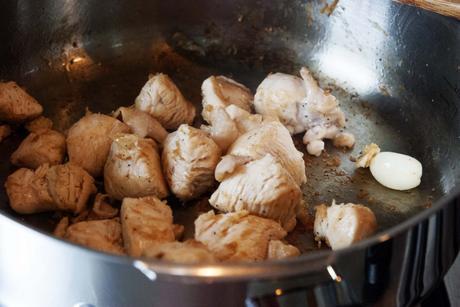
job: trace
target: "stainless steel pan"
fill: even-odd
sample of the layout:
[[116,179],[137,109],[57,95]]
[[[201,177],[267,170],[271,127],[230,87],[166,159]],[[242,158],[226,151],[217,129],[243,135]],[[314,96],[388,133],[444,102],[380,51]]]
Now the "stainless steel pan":
[[[352,152],[342,152],[329,147],[322,158],[306,158],[308,181],[304,188],[305,198],[311,206],[332,200],[365,203],[377,214],[379,234],[346,250],[335,252],[314,249],[311,236],[300,227],[288,238],[306,253],[294,260],[253,264],[202,266],[186,266],[118,257],[87,250],[47,236],[59,217],[56,213],[20,217],[10,210],[4,191],[0,195],[0,304],[13,305],[67,306],[81,302],[97,306],[236,305],[278,304],[307,301],[325,306],[331,304],[412,304],[426,296],[441,279],[458,250],[460,213],[457,205],[460,180],[460,122],[459,105],[460,25],[457,20],[387,1],[341,1],[330,16],[324,12],[325,1],[120,1],[24,1],[5,2],[0,13],[0,79],[17,81],[44,105],[46,113],[63,132],[82,115],[87,106],[93,111],[108,113],[120,105],[130,105],[150,72],[160,71],[169,74],[192,101],[200,105],[200,84],[210,74],[226,74],[255,89],[267,73],[278,71],[296,74],[301,65],[307,65],[320,80],[322,85],[332,89],[349,117],[347,128],[357,136],[357,144]],[[410,192],[391,191],[381,186],[364,170],[356,171],[349,157],[356,156],[362,146],[373,141],[386,150],[411,154],[423,162],[424,172],[421,186]],[[208,208],[205,200],[186,204],[170,199],[176,220],[190,230],[195,216]],[[7,159],[25,134],[19,131],[0,145],[0,154],[5,160],[0,166],[0,182],[13,170]],[[341,161],[339,167],[333,163],[337,157]]]

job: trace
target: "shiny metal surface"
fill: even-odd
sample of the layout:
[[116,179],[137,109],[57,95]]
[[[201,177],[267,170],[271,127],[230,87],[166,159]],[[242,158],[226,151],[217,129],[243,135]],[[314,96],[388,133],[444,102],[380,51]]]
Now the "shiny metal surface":
[[[460,27],[458,21],[388,1],[341,1],[331,16],[321,13],[324,3],[320,1],[154,1],[33,1],[19,0],[6,3],[0,15],[0,79],[15,80],[45,105],[45,113],[52,118],[60,130],[64,130],[82,115],[87,105],[94,111],[109,112],[119,105],[130,105],[149,72],[161,71],[171,75],[186,95],[196,104],[200,103],[200,83],[211,74],[228,74],[254,89],[269,71],[295,73],[302,64],[310,67],[324,86],[331,88],[349,117],[348,128],[358,135],[357,147],[350,154],[328,148],[329,157],[320,159],[306,158],[310,182],[303,188],[306,199],[312,205],[333,199],[366,203],[376,212],[381,230],[376,236],[351,248],[340,252],[314,251],[290,261],[246,265],[182,266],[153,262],[143,262],[96,253],[52,238],[25,227],[15,221],[48,231],[59,217],[52,215],[17,217],[8,207],[4,193],[0,194],[0,305],[26,306],[35,303],[41,306],[65,306],[79,303],[90,303],[96,306],[157,305],[222,305],[257,304],[273,300],[278,288],[287,301],[307,288],[310,299],[320,305],[377,302],[406,305],[419,299],[441,279],[458,249],[459,213],[457,204],[452,197],[458,195],[460,143],[459,85]],[[418,189],[408,192],[389,191],[376,183],[367,172],[355,171],[349,158],[372,140],[387,150],[409,153],[422,161],[424,168],[423,184]],[[206,204],[175,205],[175,217],[180,223],[190,224],[190,216],[206,209]],[[0,154],[5,157],[17,146],[23,135],[19,132],[0,145]],[[301,229],[290,239],[308,251],[312,247],[311,238],[302,235]],[[13,169],[6,162],[0,165],[0,178],[2,182]],[[330,159],[338,156],[341,161],[340,167],[330,167]],[[341,283],[331,280],[331,269],[342,277]]]

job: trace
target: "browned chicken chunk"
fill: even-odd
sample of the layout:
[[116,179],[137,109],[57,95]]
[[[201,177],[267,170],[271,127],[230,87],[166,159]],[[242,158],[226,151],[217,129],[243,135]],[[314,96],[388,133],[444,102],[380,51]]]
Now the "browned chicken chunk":
[[5,186],[11,208],[18,213],[23,214],[29,214],[55,210],[58,209],[48,191],[48,185],[46,176],[49,165],[43,165],[34,171],[26,168],[22,168],[9,175],[6,181]]
[[205,132],[185,124],[180,126],[178,130],[170,134],[165,141],[162,156],[163,169],[167,181],[172,192],[179,198],[183,200],[193,199],[200,196],[211,188],[215,184],[214,175],[214,171],[220,157],[221,152],[219,147]]
[[90,213],[90,217],[93,219],[108,219],[116,217],[118,215],[119,211],[118,209],[113,207],[109,202],[109,195],[105,194],[98,193],[95,198],[94,203],[92,209]]
[[148,113],[144,112],[133,107],[120,107],[116,112],[115,110],[114,116],[118,118],[130,127],[133,133],[142,138],[148,137],[153,139],[161,145],[167,136],[169,134],[158,121]]
[[300,252],[295,246],[285,243],[280,240],[272,240],[269,242],[268,251],[268,259],[281,259],[299,256]]
[[53,123],[50,119],[43,116],[40,116],[31,121],[26,124],[25,127],[29,132],[36,132],[43,129],[49,130],[47,129],[52,129],[53,125]]
[[162,198],[168,196],[168,190],[162,174],[161,164],[159,155],[156,150],[154,141],[150,139],[144,139],[132,134],[123,134],[117,136],[112,143],[109,156],[105,165],[104,172],[104,181],[106,192],[112,197],[121,201],[125,197],[140,197],[153,195]]
[[171,242],[175,240],[172,211],[170,207],[164,202],[153,196],[139,198],[125,198],[122,203],[121,210],[121,220],[123,232],[123,237],[125,249],[130,256],[137,257],[145,255],[145,252],[160,243]]
[[168,261],[178,263],[208,263],[216,261],[214,255],[201,243],[194,240],[188,240],[184,242],[170,242],[159,244],[150,248],[144,253],[147,258],[154,258]]
[[281,240],[287,235],[286,231],[277,223],[271,220],[251,215],[246,211],[216,215],[212,210],[208,212],[200,215],[195,222],[195,239],[203,243],[215,256],[218,260],[225,261],[260,261],[268,258],[268,248],[271,240]]
[[101,114],[89,113],[84,116],[69,129],[67,139],[67,148],[70,162],[82,167],[93,176],[97,177],[101,175],[110,150],[110,146],[112,142],[112,138],[119,133],[129,133],[130,129],[127,125],[112,117]]
[[14,82],[0,82],[0,119],[9,122],[23,122],[38,117],[43,111],[42,106],[24,90]]
[[147,112],[154,117],[167,129],[176,129],[182,124],[190,124],[192,123],[196,113],[195,108],[188,100],[186,100],[177,87],[167,75],[159,73],[149,77],[149,79],[140,92],[135,101],[135,105],[137,109]]
[[8,177],[5,186],[11,207],[18,213],[27,214],[56,210],[62,210],[74,213],[80,213],[85,209],[89,196],[95,193],[96,189],[93,178],[85,171],[78,166],[68,163],[63,165],[51,166],[45,164],[41,166],[34,171],[24,168],[19,169]]
[[16,151],[11,155],[11,163],[17,166],[35,169],[41,165],[47,163],[50,165],[56,165],[62,163],[65,155],[66,144],[64,135],[56,131],[52,130],[43,129],[38,131],[30,133],[22,142]]
[[288,231],[292,230],[296,224],[296,218],[297,208],[300,204],[302,200],[302,194],[298,185],[291,176],[273,156],[268,154],[262,158],[237,167],[234,171],[221,182],[218,188],[212,195],[209,201],[212,206],[221,211],[228,212],[247,210],[252,214],[267,218],[270,218],[278,222]]
[[122,234],[120,222],[118,218],[113,219],[99,220],[89,221],[85,221],[74,224],[68,227],[64,236],[64,238],[74,243],[105,252],[119,255],[124,254],[122,243]]
[[368,208],[362,205],[349,203],[336,205],[334,202],[331,206],[321,205],[316,207],[316,212],[314,226],[314,232],[317,240],[325,240],[330,247],[335,250],[349,246],[353,243],[359,241],[368,237],[374,233],[377,227],[377,222],[374,213]]

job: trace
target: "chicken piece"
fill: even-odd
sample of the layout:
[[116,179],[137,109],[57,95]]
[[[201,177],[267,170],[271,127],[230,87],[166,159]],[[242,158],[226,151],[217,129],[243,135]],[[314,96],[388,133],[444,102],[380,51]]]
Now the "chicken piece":
[[49,193],[58,209],[75,213],[80,213],[86,208],[87,202],[91,194],[98,192],[94,184],[94,179],[82,168],[71,163],[67,163],[62,165],[51,166],[47,171],[46,177]]
[[90,195],[95,193],[96,189],[93,178],[85,171],[79,167],[68,163],[63,165],[53,166],[46,164],[41,166],[34,171],[24,168],[19,169],[8,177],[5,186],[6,190],[12,209],[21,214],[29,214],[57,210],[62,210],[77,213],[84,211],[88,199]]
[[36,132],[31,132],[22,142],[15,152],[12,154],[10,159],[12,164],[21,167],[25,167],[35,169],[41,165],[47,163],[50,165],[56,165],[62,163],[64,158],[66,146],[66,139],[60,132],[43,129]]
[[109,196],[110,195],[98,193],[95,198],[93,206],[91,211],[89,215],[91,219],[108,219],[116,217],[120,211],[116,208],[112,207],[112,205],[108,202]]
[[212,123],[213,116],[212,111],[218,109],[223,109],[232,104],[250,113],[253,100],[253,96],[250,90],[243,85],[229,78],[222,76],[211,76],[203,82],[202,86],[203,104],[203,108],[202,115],[203,119],[209,123]]
[[323,240],[334,250],[347,247],[353,243],[359,241],[368,237],[374,233],[377,227],[377,223],[374,213],[368,208],[364,206],[350,203],[337,205],[333,202],[332,206],[320,205],[315,208],[316,212],[314,226],[315,239],[318,241]]
[[268,249],[268,254],[267,259],[281,259],[293,257],[296,257],[300,255],[300,252],[295,246],[288,244],[285,243],[280,240],[272,240],[269,242]]
[[296,218],[297,208],[302,200],[302,193],[298,185],[290,175],[273,156],[268,154],[260,159],[238,167],[231,175],[225,178],[220,184],[218,188],[212,195],[209,201],[212,206],[217,209],[224,212],[231,212],[245,210],[252,214],[272,219],[278,222],[288,231],[292,230],[296,224]]
[[53,123],[50,119],[43,116],[40,116],[31,121],[26,124],[25,127],[29,132],[36,132],[43,129],[48,130],[52,129],[53,125]]
[[118,218],[114,219],[101,220],[89,221],[83,221],[72,225],[67,228],[64,238],[74,243],[97,250],[114,254],[123,255],[124,253],[122,245],[122,234],[120,222]]
[[215,170],[215,179],[220,182],[221,182],[228,176],[235,172],[237,168],[248,163],[252,161],[252,157],[239,156],[227,155],[222,157]]
[[19,169],[7,177],[5,187],[11,208],[18,213],[23,214],[29,214],[55,210],[58,209],[51,196],[48,191],[48,186],[46,176],[49,166],[45,164],[34,171],[29,169],[23,168]]
[[201,243],[194,240],[188,240],[184,242],[169,242],[156,245],[149,249],[145,253],[145,257],[150,258],[154,258],[177,263],[210,263],[216,261],[214,255]]
[[132,134],[121,134],[114,138],[104,170],[104,183],[107,194],[116,199],[121,200],[125,197],[140,197],[153,195],[164,199],[168,194],[168,190],[162,172],[160,158],[156,150],[154,141],[150,139],[144,139]]
[[135,101],[135,107],[140,110],[148,113],[159,121],[164,128],[168,129],[176,129],[182,124],[192,124],[194,118],[196,113],[195,107],[187,100],[183,96],[177,87],[167,75],[159,73],[149,77],[149,79],[140,92]]
[[230,118],[234,121],[238,129],[240,135],[257,128],[260,127],[263,122],[272,121],[276,121],[277,119],[273,117],[268,116],[264,117],[259,114],[252,114],[232,104],[226,107],[225,109]]
[[255,95],[254,104],[256,111],[261,114],[275,116],[287,127],[291,134],[296,134],[306,131],[303,141],[307,146],[308,153],[314,155],[319,156],[324,148],[324,144],[323,139],[333,139],[335,146],[352,148],[354,144],[354,137],[349,133],[344,133],[340,130],[345,126],[345,117],[339,106],[335,97],[331,94],[321,89],[316,81],[308,70],[304,66],[300,71],[302,79],[295,76],[280,73],[270,74],[259,86]]
[[258,87],[254,99],[254,105],[256,112],[265,116],[272,116],[278,118],[284,126],[288,129],[291,134],[297,134],[305,131],[304,125],[299,119],[298,115],[299,111],[299,106],[301,106],[306,95],[305,87],[302,79],[296,76],[280,73],[274,73],[267,76]]
[[0,119],[9,122],[23,122],[40,116],[43,111],[42,107],[37,100],[32,97],[14,82],[0,82]]
[[354,146],[355,142],[355,138],[353,134],[346,132],[340,132],[336,134],[333,139],[333,145],[336,147],[352,148]]
[[358,158],[356,162],[356,166],[359,168],[365,168],[370,167],[371,162],[374,157],[378,154],[380,153],[380,149],[378,145],[374,143],[365,146],[363,150]]
[[[207,126],[205,125],[201,125],[200,129],[208,133],[217,145],[221,148],[222,152],[226,152],[227,150],[233,143],[238,137],[240,133],[236,124],[230,117],[227,113],[224,108],[215,108],[209,111],[210,117],[210,121],[211,125]],[[213,108],[210,105],[209,108]]]
[[10,126],[5,124],[6,125],[0,125],[0,142],[1,142],[5,139],[10,135],[12,131]]
[[162,156],[163,169],[167,181],[171,190],[176,196],[182,200],[189,200],[200,196],[211,188],[215,184],[214,175],[214,171],[216,166],[220,159],[221,151],[219,147],[205,132],[190,126],[184,124],[179,127],[177,131],[170,134],[165,141]]
[[139,198],[124,198],[121,207],[121,218],[125,250],[130,256],[137,257],[145,255],[146,251],[161,243],[169,242],[173,242],[175,238],[172,211],[170,207],[164,202],[153,196]]
[[127,125],[112,117],[102,114],[88,113],[77,122],[69,129],[67,137],[67,148],[70,162],[82,167],[94,177],[102,175],[103,169],[109,153],[113,137],[120,133],[129,133],[130,129]]
[[195,221],[195,239],[203,243],[214,255],[218,260],[225,261],[260,261],[266,259],[268,255],[268,247],[271,240],[281,240],[287,235],[286,231],[277,223],[271,220],[251,215],[246,211],[241,211],[233,213],[221,214],[216,215],[212,210],[208,212],[200,215]]
[[153,139],[161,145],[167,136],[169,134],[158,121],[148,113],[139,110],[133,107],[121,107],[116,111],[114,113],[114,117],[118,118],[130,127],[133,133],[142,138],[148,137]]
[[297,150],[289,133],[285,127],[280,123],[275,121],[270,121],[262,124],[259,128],[251,130],[239,137],[228,150],[227,154],[236,156],[249,157],[255,160],[262,158],[267,154],[272,155],[291,175],[299,186],[306,182],[305,167],[302,153]]
[[62,240],[65,236],[68,228],[70,224],[69,218],[67,217],[63,217],[58,223],[55,228],[53,232],[53,234],[55,237],[62,238]]

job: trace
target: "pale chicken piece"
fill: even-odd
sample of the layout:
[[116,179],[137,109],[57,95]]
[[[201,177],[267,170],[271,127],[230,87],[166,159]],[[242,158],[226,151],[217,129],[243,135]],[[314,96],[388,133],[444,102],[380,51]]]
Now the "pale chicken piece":
[[295,76],[280,73],[270,74],[259,86],[256,93],[254,101],[256,112],[265,115],[275,116],[287,127],[291,134],[300,133],[306,131],[303,141],[307,146],[308,153],[319,157],[324,147],[323,139],[333,139],[335,146],[352,148],[354,144],[354,136],[349,133],[345,133],[341,130],[345,125],[345,117],[339,106],[336,97],[320,88],[317,82],[304,66],[300,71],[302,79]]
[[93,113],[88,113],[73,125],[69,130],[67,136],[67,148],[70,162],[79,165],[95,177],[102,175],[103,169],[109,153],[113,137],[120,133],[130,133],[130,127],[115,118],[106,115]]
[[203,243],[214,255],[218,260],[225,261],[261,261],[266,259],[268,255],[268,247],[271,240],[281,240],[287,235],[286,231],[277,223],[271,220],[251,215],[246,211],[241,211],[233,213],[221,214],[216,214],[212,211],[200,215],[195,221],[195,239]]
[[240,135],[257,128],[265,121],[271,121],[276,120],[275,118],[268,116],[265,118],[259,114],[252,114],[232,104],[226,107],[225,109],[230,118],[235,122],[238,129]]
[[167,136],[169,134],[158,121],[154,117],[147,113],[137,109],[133,107],[121,107],[116,111],[114,113],[114,117],[118,118],[130,127],[133,133],[142,138],[148,137],[153,139],[161,145]]
[[65,155],[66,147],[66,140],[64,135],[54,130],[42,129],[35,132],[31,132],[22,142],[20,145],[12,155],[10,159],[12,164],[21,167],[25,167],[35,169],[41,165],[47,163],[50,165],[56,165],[62,163]]
[[12,131],[10,126],[5,124],[4,125],[0,125],[0,142],[1,142],[9,136],[11,136],[10,135]]
[[356,242],[371,236],[375,231],[377,227],[377,222],[374,213],[368,208],[362,205],[349,203],[337,205],[334,203],[329,207],[323,204],[316,207],[314,230],[316,240],[324,240],[334,250],[347,247]]
[[151,76],[141,90],[135,101],[135,107],[140,110],[148,113],[159,121],[164,128],[169,129],[176,129],[182,124],[192,124],[194,118],[196,113],[195,107],[187,100],[186,100],[177,87],[167,75],[159,73]]
[[174,132],[169,135],[164,144],[162,156],[163,170],[167,181],[172,192],[179,198],[183,200],[187,200],[199,197],[208,190],[215,184],[214,175],[215,168],[220,159],[221,151],[218,145],[202,130],[183,124]]
[[146,251],[161,243],[170,242],[175,241],[175,237],[172,212],[171,208],[164,202],[153,196],[139,198],[124,198],[121,207],[121,220],[123,233],[124,247],[129,256],[138,257],[144,255]]
[[297,208],[300,204],[302,200],[302,193],[298,185],[290,175],[276,159],[268,153],[266,156],[258,160],[253,161],[241,166],[237,167],[233,173],[222,181],[217,189],[212,195],[209,201],[212,206],[217,209],[224,212],[232,212],[246,210],[250,213],[259,216],[272,219],[278,222],[288,231],[292,230],[296,224],[296,218]]
[[267,259],[281,259],[293,257],[296,257],[300,255],[300,251],[295,246],[285,243],[280,240],[271,240],[269,243],[268,250],[268,254]]
[[160,157],[155,147],[154,141],[150,139],[144,139],[132,134],[122,134],[115,137],[112,143],[110,151],[104,170],[104,184],[107,194],[116,199],[121,200],[125,197],[140,197],[153,195],[164,199],[168,194],[168,189],[162,173]]
[[229,155],[227,155],[222,157],[215,170],[215,179],[220,182],[221,182],[228,176],[235,172],[235,170],[239,167],[252,161],[253,160],[251,157],[239,156]]
[[222,152],[226,152],[229,147],[230,147],[240,134],[236,123],[234,122],[223,108],[215,108],[209,111],[210,117],[209,121],[211,125],[201,125],[200,129],[208,133],[217,145],[221,148]]
[[53,125],[53,123],[50,119],[43,116],[39,116],[26,124],[25,127],[29,132],[36,132],[43,129],[52,129]]
[[67,163],[62,165],[51,166],[47,171],[46,177],[49,193],[56,205],[57,209],[75,213],[79,213],[85,210],[89,197],[97,192],[93,179],[90,174],[80,167],[71,163]]
[[302,121],[298,119],[299,107],[302,103],[306,95],[305,87],[302,79],[296,76],[282,73],[274,73],[267,76],[258,87],[254,99],[254,105],[256,112],[265,116],[272,116],[278,118],[289,131],[292,134],[300,133],[306,131]]
[[41,166],[34,171],[24,168],[19,169],[8,177],[5,186],[6,190],[12,209],[21,214],[29,214],[57,210],[63,210],[78,214],[84,210],[90,195],[95,193],[96,189],[93,178],[85,171],[79,167],[68,163],[63,165],[51,166],[45,164]]
[[223,109],[232,104],[250,113],[253,100],[253,96],[250,90],[243,85],[229,78],[222,76],[211,76],[203,82],[201,89],[202,89],[203,103],[203,109],[202,113],[203,119],[211,124],[213,116],[212,111],[218,109]]
[[145,251],[144,256],[148,258],[154,258],[176,263],[211,263],[216,261],[214,255],[207,249],[205,245],[197,241],[193,240],[188,240],[184,242],[172,242],[162,243],[152,247]]
[[227,154],[236,156],[249,157],[256,160],[261,158],[268,154],[272,155],[291,175],[299,186],[306,182],[305,166],[302,153],[297,150],[288,131],[280,122],[274,121],[269,122],[264,122],[259,128],[251,130],[239,137],[228,150]]
[[5,187],[11,208],[16,212],[22,214],[30,214],[50,211],[58,209],[56,205],[48,191],[48,186],[46,176],[49,166],[45,164],[34,171],[29,169],[23,168],[17,170],[8,177],[5,183]]
[[118,255],[123,255],[124,253],[122,245],[122,232],[120,222],[118,218],[113,219],[88,221],[84,221],[73,224],[68,227],[64,236],[65,239],[77,244],[97,250]]
[[43,109],[36,99],[31,96],[14,82],[0,82],[0,119],[9,122],[23,122],[40,116],[43,111]]

